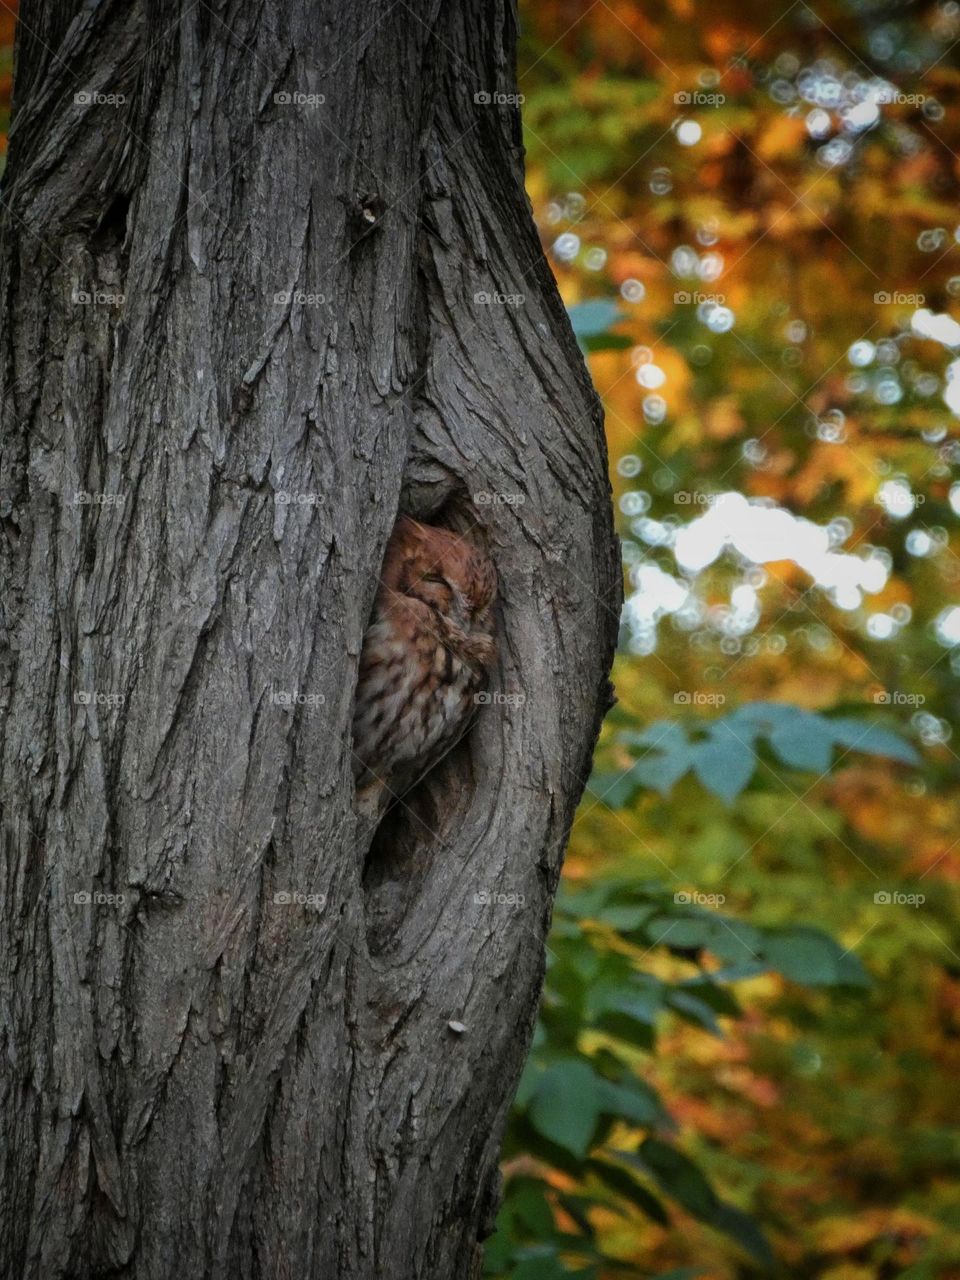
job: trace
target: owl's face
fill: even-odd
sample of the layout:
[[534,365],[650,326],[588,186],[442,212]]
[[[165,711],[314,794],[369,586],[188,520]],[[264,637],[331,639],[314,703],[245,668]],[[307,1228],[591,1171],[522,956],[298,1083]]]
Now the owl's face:
[[489,632],[492,606],[496,590],[496,578],[490,559],[458,535],[445,529],[423,525],[409,517],[403,515],[398,522],[390,547],[382,578],[383,588],[394,597],[403,596],[424,602],[440,617],[451,621],[464,632]]

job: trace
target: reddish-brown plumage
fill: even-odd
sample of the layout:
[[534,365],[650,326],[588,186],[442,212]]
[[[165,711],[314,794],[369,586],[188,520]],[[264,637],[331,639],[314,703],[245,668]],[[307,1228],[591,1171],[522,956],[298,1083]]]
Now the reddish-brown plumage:
[[495,655],[493,607],[497,577],[489,556],[458,534],[401,516],[387,547],[372,623],[366,632],[361,656],[353,727],[355,776],[359,793],[375,793],[377,810],[415,783],[452,747],[465,730],[476,707],[475,696]]

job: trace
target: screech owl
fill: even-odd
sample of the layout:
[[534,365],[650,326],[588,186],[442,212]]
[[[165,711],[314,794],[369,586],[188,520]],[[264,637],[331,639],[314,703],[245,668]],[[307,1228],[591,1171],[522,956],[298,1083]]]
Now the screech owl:
[[372,621],[365,635],[361,655],[353,725],[354,769],[360,808],[378,814],[433,767],[461,737],[477,708],[475,697],[495,656],[493,605],[498,584],[493,563],[485,552],[452,531],[401,516],[388,542]]

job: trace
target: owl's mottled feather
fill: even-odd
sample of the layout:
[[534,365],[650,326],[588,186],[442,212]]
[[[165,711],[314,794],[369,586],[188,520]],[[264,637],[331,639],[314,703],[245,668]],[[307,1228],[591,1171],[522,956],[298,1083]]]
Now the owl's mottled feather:
[[497,584],[495,570],[487,553],[453,532],[401,516],[388,544],[371,624],[365,635],[361,657],[353,727],[355,777],[361,806],[380,812],[431,769],[463,734],[476,708],[475,695],[483,686],[485,674],[495,656],[493,607]]

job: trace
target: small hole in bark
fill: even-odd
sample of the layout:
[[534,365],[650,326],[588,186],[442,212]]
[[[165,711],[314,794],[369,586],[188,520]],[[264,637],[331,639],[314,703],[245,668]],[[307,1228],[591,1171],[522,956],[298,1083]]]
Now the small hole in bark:
[[378,228],[382,217],[388,208],[382,196],[374,192],[363,192],[356,195],[352,201],[346,202],[348,207],[348,218],[354,248],[369,235]]
[[18,547],[21,531],[20,526],[17,520],[12,516],[7,516],[0,521],[10,545],[14,548]]
[[118,193],[111,202],[98,223],[91,239],[91,249],[98,254],[121,248],[126,237],[128,215],[131,201],[128,195]]

